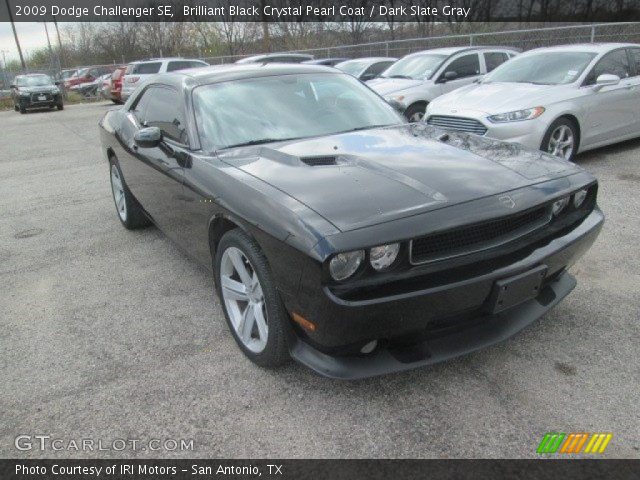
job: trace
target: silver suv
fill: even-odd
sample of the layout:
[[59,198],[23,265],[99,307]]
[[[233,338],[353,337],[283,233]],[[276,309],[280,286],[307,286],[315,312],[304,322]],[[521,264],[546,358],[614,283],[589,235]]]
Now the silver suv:
[[127,65],[122,81],[122,91],[121,98],[124,103],[127,99],[140,84],[150,76],[155,74],[176,71],[191,68],[209,66],[209,64],[201,60],[195,59],[187,59],[175,57],[176,58],[162,58],[133,62]]
[[385,98],[401,105],[408,120],[414,122],[420,121],[424,115],[428,103],[439,96],[471,83],[519,53],[518,49],[509,47],[450,47],[422,51],[405,56],[387,69],[376,79],[366,82],[370,87]]

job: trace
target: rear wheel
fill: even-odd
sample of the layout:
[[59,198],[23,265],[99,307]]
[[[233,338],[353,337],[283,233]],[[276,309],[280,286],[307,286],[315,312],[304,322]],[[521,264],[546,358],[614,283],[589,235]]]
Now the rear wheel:
[[133,196],[126,185],[121,171],[116,159],[113,156],[109,158],[110,164],[110,176],[112,192],[118,216],[121,222],[129,230],[141,228],[150,224],[150,222],[144,213],[141,206]]
[[553,122],[547,131],[543,139],[540,149],[551,154],[565,159],[571,161],[574,157],[578,147],[578,131],[575,123],[567,118],[560,118]]
[[274,367],[284,364],[290,359],[286,338],[286,329],[288,325],[288,316],[275,285],[266,258],[255,241],[239,229],[235,229],[226,233],[219,242],[214,261],[214,271],[216,288],[222,304],[226,320],[236,342],[245,355],[253,362],[262,367]]

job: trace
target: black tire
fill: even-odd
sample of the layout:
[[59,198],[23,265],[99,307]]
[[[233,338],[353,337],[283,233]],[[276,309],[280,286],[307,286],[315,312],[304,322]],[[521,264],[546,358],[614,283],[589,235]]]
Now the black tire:
[[[287,333],[289,326],[289,317],[276,288],[271,271],[266,258],[256,242],[240,229],[234,229],[225,233],[219,242],[214,260],[214,277],[216,290],[222,306],[227,324],[238,346],[251,361],[261,367],[272,368],[282,365],[290,361],[290,357],[287,340]],[[238,249],[246,256],[258,277],[263,293],[267,316],[268,334],[265,348],[259,354],[249,350],[238,336],[231,322],[221,290],[220,267],[224,251],[230,247],[234,247]]]
[[22,114],[26,114],[26,108],[25,108],[21,106],[20,108],[19,106],[19,112]]
[[14,104],[14,111],[18,112],[19,110],[19,106],[16,104]]
[[579,147],[579,130],[575,122],[570,119],[565,117],[562,117],[555,120],[550,126],[544,136],[540,146],[540,150],[552,154],[554,153],[550,151],[550,142],[552,134],[561,126],[568,127],[571,131],[574,142],[572,150],[568,157],[562,157],[572,162]]
[[116,168],[122,183],[124,194],[124,201],[126,206],[125,210],[126,212],[124,218],[120,215],[115,194],[113,181],[110,182],[112,190],[112,194],[116,208],[117,215],[124,227],[130,230],[143,228],[147,226],[151,223],[138,202],[129,190],[127,186],[120,168],[116,157],[112,155],[109,158],[109,163],[110,169],[109,174],[111,180],[112,168]]
[[59,105],[56,105],[58,111],[59,109],[59,111],[64,109],[64,105],[62,104],[57,104]]
[[[404,114],[407,119],[411,122],[421,121],[426,111],[426,104],[415,104],[406,109]],[[416,116],[420,116],[419,120],[415,118]]]

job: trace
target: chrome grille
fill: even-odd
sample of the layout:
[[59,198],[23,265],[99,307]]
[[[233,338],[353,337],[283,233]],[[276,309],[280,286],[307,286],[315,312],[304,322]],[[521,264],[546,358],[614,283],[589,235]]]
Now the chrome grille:
[[432,115],[427,120],[427,124],[450,130],[462,131],[479,135],[483,135],[486,133],[487,129],[482,123],[474,119],[450,116],[436,115]]
[[411,240],[410,248],[410,260],[412,264],[419,264],[467,254],[490,248],[516,239],[534,231],[549,222],[550,215],[547,207],[541,207],[536,209],[501,218],[439,232]]

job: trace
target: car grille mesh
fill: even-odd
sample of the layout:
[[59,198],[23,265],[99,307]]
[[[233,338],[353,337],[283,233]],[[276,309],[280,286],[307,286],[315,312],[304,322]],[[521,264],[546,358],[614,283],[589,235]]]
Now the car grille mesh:
[[411,243],[411,262],[417,264],[466,254],[514,239],[529,232],[546,223],[550,219],[547,207],[542,207],[537,209],[503,218],[441,232],[414,239]]
[[450,130],[462,131],[479,135],[483,135],[487,132],[487,128],[480,122],[473,119],[451,116],[433,115],[428,118],[427,122],[428,124]]

